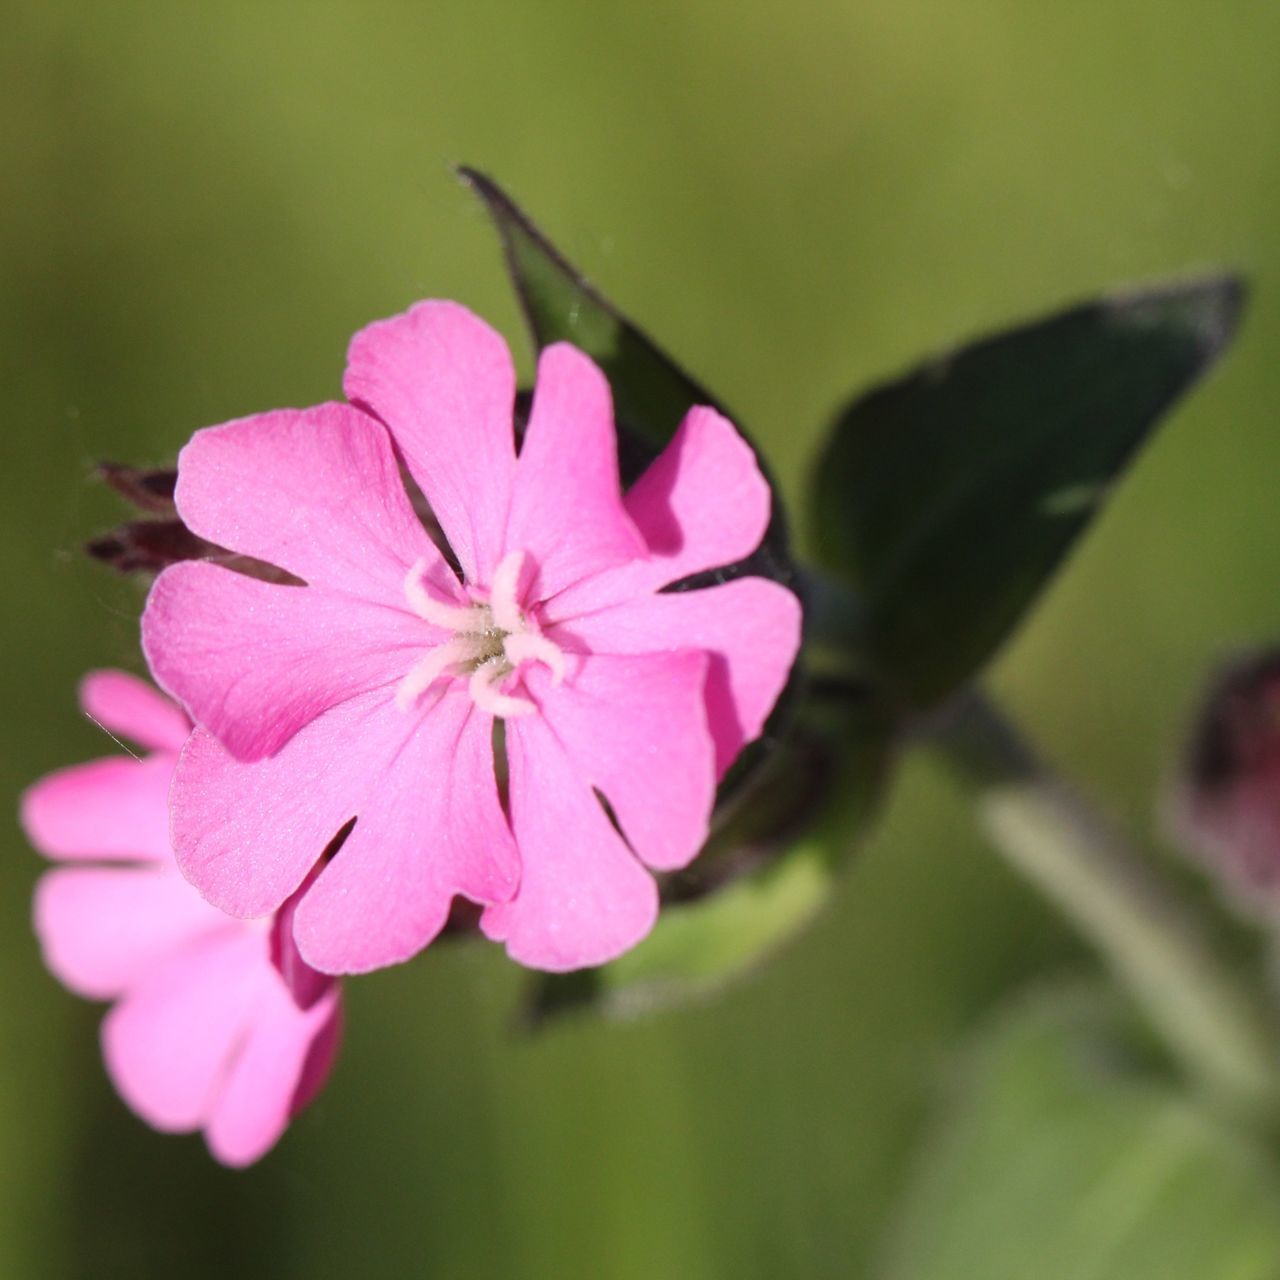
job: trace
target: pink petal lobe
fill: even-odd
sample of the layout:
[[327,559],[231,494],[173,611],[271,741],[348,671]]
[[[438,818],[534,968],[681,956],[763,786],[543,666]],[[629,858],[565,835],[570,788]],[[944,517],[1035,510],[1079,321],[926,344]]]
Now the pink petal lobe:
[[291,1115],[297,1115],[313,1101],[326,1083],[334,1065],[343,1038],[344,1014],[339,985],[335,984],[333,991],[333,1013],[314,1036],[303,1064],[291,1103]]
[[359,813],[415,725],[413,718],[397,711],[388,692],[380,691],[350,700],[316,719],[269,759],[251,763],[237,762],[207,731],[197,729],[180,758],[174,778],[172,798],[174,848],[184,873],[210,902],[233,916],[256,917],[274,912],[299,887],[339,830]]
[[514,891],[520,868],[515,846],[499,801],[492,756],[492,718],[480,713],[461,689],[446,694],[426,715],[373,790],[345,843],[303,897],[297,909],[294,930],[299,949],[310,966],[328,973],[364,972],[406,960],[426,946],[443,927],[455,894],[483,903],[505,901]]
[[584,780],[603,792],[635,853],[652,868],[667,870],[685,866],[700,850],[707,837],[716,784],[714,745],[708,727],[703,688],[710,659],[705,653],[690,651],[629,656],[593,656],[584,659],[571,681],[554,690],[543,677],[535,687],[546,718]]
[[201,1126],[210,1114],[231,1059],[250,1028],[255,1003],[265,981],[274,978],[266,958],[266,930],[241,927],[199,939],[157,968],[108,1014],[101,1031],[108,1074],[127,1104],[153,1127],[174,1133]]
[[799,601],[790,591],[765,578],[743,578],[709,589],[646,596],[575,619],[553,631],[553,638],[589,652],[620,654],[702,649],[712,656],[706,684],[707,719],[716,747],[717,772],[721,777],[745,744],[757,737],[785,684],[799,647],[802,621]]
[[522,878],[517,896],[509,903],[486,908],[480,925],[488,937],[504,941],[512,958],[533,968],[562,971],[606,963],[647,935],[658,913],[657,885],[616,833],[592,791],[585,785],[549,727],[537,716],[507,721],[506,736],[509,764],[512,819],[522,862]]
[[645,541],[649,555],[599,578],[582,582],[564,593],[553,603],[556,618],[565,618],[592,611],[662,587],[693,574],[730,565],[753,553],[768,527],[772,494],[759,468],[754,451],[725,417],[709,407],[698,406],[689,411],[672,441],[627,492],[625,507]]
[[353,696],[402,678],[426,644],[436,643],[442,634],[412,614],[320,589],[266,583],[205,562],[190,561],[167,568],[152,586],[142,621],[143,648],[155,679],[185,705],[195,721],[213,732],[235,757],[249,761],[271,755],[319,714]]
[[754,551],[764,535],[770,515],[771,494],[752,449],[727,419],[711,408],[700,406],[691,408],[671,442],[627,494],[626,507],[643,534],[654,562],[652,586],[662,586],[694,573],[731,564]]
[[322,1036],[331,1036],[338,1017],[339,991],[333,986],[320,1003],[305,1011],[294,1004],[280,983],[267,984],[254,1010],[252,1026],[221,1087],[205,1128],[209,1149],[221,1163],[234,1167],[244,1167],[263,1157],[277,1142],[295,1111],[294,1101],[315,1040]]
[[130,740],[150,750],[178,752],[192,728],[182,711],[145,680],[123,671],[101,670],[88,673],[81,682],[79,690],[80,705],[85,714],[108,732]]
[[531,552],[539,567],[538,596],[544,599],[575,582],[644,556],[646,547],[625,509],[620,489],[611,393],[604,375],[589,358],[565,342],[547,347],[540,356],[532,409],[517,467],[505,545]]
[[167,800],[174,758],[166,753],[141,760],[118,756],[65,768],[45,776],[26,790],[20,804],[20,821],[32,845],[50,857],[65,859],[113,859],[167,862],[170,858]]
[[277,410],[198,431],[180,453],[175,502],[185,522],[198,534],[222,546],[282,568],[313,585],[401,606],[405,573],[418,559],[426,557],[437,575],[452,576],[409,503],[386,428],[350,405],[330,403],[303,410]]
[[507,345],[494,330],[458,303],[426,300],[398,316],[369,325],[354,336],[350,345],[343,390],[353,403],[367,407],[386,424],[409,469],[431,505],[469,581],[486,583],[502,554],[515,466],[513,423],[515,375]]
[[307,964],[298,950],[293,931],[293,925],[298,903],[322,868],[318,865],[274,916],[271,928],[271,960],[294,1004],[301,1009],[308,1009],[332,989],[335,981],[330,975],[320,973]]
[[47,873],[38,883],[34,906],[34,923],[47,967],[66,987],[88,998],[111,998],[141,980],[171,953],[196,936],[239,926],[203,901],[171,863],[167,866],[98,868],[70,867]]

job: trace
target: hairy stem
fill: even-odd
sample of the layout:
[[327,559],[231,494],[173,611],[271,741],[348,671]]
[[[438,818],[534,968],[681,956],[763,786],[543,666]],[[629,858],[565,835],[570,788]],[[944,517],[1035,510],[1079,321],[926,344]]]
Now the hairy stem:
[[1252,996],[1208,947],[1194,916],[1150,862],[1137,856],[1083,799],[1043,763],[1013,725],[984,696],[970,692],[929,730],[929,741],[974,792],[982,825],[1008,861],[1045,893],[1096,947],[1188,1074],[1214,1101],[1244,1119],[1273,1121],[1280,1101],[1280,1051],[1271,1022]]

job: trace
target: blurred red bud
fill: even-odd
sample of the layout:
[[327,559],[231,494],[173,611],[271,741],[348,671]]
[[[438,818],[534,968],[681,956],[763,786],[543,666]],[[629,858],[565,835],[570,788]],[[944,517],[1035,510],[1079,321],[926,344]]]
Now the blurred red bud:
[[1280,647],[1251,652],[1225,665],[1211,682],[1194,724],[1172,800],[1175,837],[1247,905],[1257,909],[1268,906],[1280,885]]

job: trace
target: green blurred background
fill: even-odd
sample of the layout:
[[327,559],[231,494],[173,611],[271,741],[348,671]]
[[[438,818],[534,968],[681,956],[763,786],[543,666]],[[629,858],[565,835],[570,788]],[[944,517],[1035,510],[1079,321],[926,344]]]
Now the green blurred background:
[[[1275,481],[1280,469],[1280,8],[1250,0],[1086,0],[1073,4],[923,0],[650,0],[650,4],[251,0],[214,4],[10,0],[0,58],[0,361],[7,420],[3,436],[4,731],[0,760],[7,795],[49,768],[104,751],[102,736],[75,713],[74,680],[93,664],[135,667],[139,588],[85,562],[77,548],[121,511],[88,477],[96,458],[165,462],[193,428],[256,410],[335,396],[349,333],[424,296],[458,297],[524,343],[488,224],[449,168],[464,161],[496,175],[596,282],[737,409],[797,498],[828,414],[847,393],[935,348],[1111,285],[1221,264],[1245,268],[1258,287],[1242,340],[1222,371],[1172,419],[992,678],[1047,749],[1133,833],[1150,840],[1152,802],[1205,664],[1239,643],[1280,635],[1280,560]],[[972,833],[962,798],[928,762],[912,762],[832,909],[767,969],[713,1002],[620,1025],[581,1020],[523,1040],[510,1027],[520,977],[495,948],[456,946],[351,986],[347,1046],[328,1091],[261,1167],[235,1174],[214,1166],[199,1140],[158,1137],[128,1116],[100,1074],[95,1009],[64,994],[41,969],[28,926],[29,892],[40,865],[10,824],[0,875],[0,1276],[802,1277],[875,1275],[888,1221],[955,1055],[984,1013],[1037,976],[1091,972],[1094,960]]]

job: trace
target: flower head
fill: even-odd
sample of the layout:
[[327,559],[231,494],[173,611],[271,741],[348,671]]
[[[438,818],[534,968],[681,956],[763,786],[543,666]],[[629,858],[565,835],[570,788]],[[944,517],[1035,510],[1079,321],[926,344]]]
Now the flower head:
[[[503,339],[458,304],[428,301],[355,335],[344,384],[350,403],[268,413],[198,432],[180,454],[176,505],[196,535],[290,573],[305,586],[262,582],[204,562],[172,566],[156,580],[143,620],[143,645],[156,678],[187,707],[198,727],[179,764],[173,796],[175,845],[184,870],[211,900],[236,915],[264,915],[298,890],[320,852],[352,818],[355,827],[299,901],[295,929],[303,956],[323,971],[360,971],[408,958],[440,931],[456,894],[484,905],[482,928],[526,964],[563,970],[608,960],[645,935],[657,911],[657,889],[650,871],[683,867],[705,842],[718,777],[761,728],[785,681],[799,644],[799,603],[779,584],[755,577],[673,594],[668,584],[740,560],[756,548],[768,522],[771,497],[750,449],[727,420],[709,408],[692,409],[671,444],[624,497],[620,489],[610,388],[596,365],[567,343],[543,351],[527,428],[517,454],[513,417],[516,377]],[[448,542],[447,554],[428,537],[401,483],[401,461],[424,494]],[[502,724],[508,790],[501,794],[494,761],[496,723]]]
[[44,875],[36,889],[35,926],[49,968],[61,982],[81,995],[115,1002],[102,1028],[103,1055],[113,1083],[129,1106],[151,1125],[166,1132],[202,1129],[215,1156],[226,1164],[247,1165],[264,1154],[325,1081],[336,1051],[340,1017],[338,984],[306,966],[292,945],[290,904],[275,917],[257,921],[234,920],[205,902],[179,873],[169,846],[167,793],[179,750],[191,729],[184,714],[143,682],[122,672],[103,671],[88,676],[81,686],[81,706],[98,723],[150,750],[146,757],[115,756],[57,771],[34,784],[22,798],[22,823],[34,846],[65,865]]

